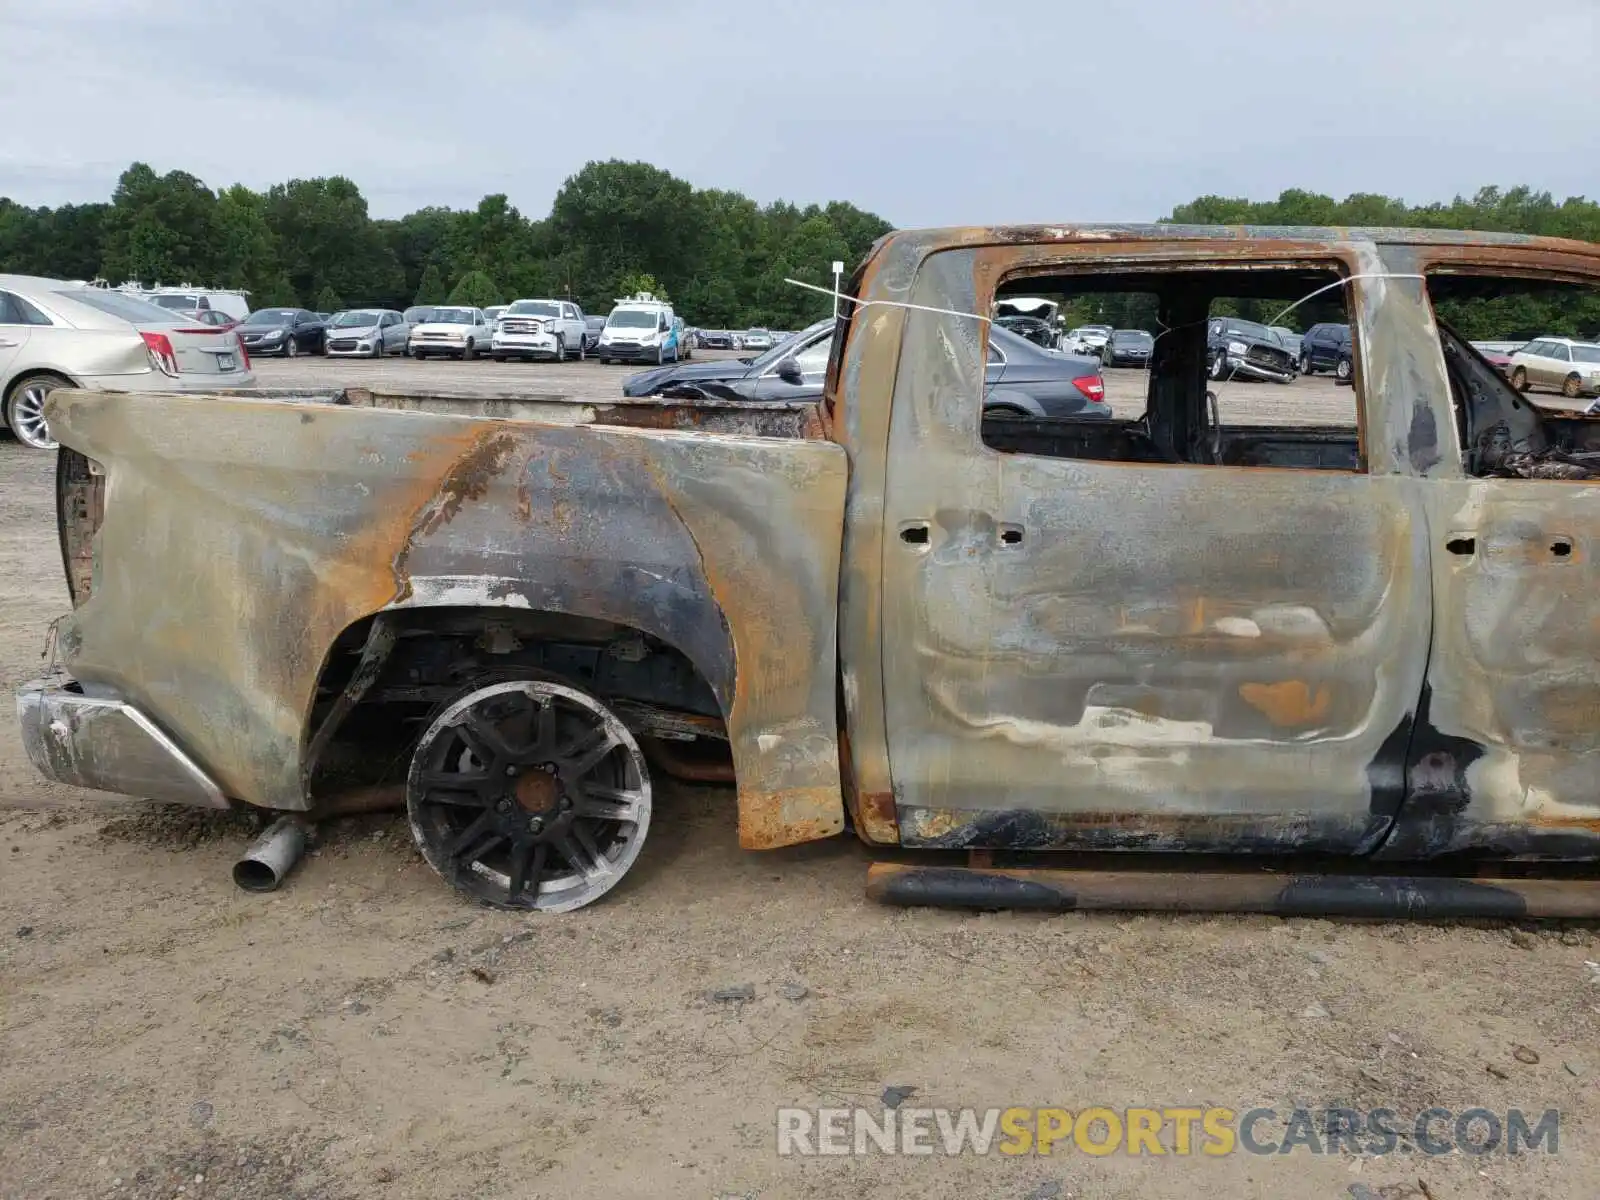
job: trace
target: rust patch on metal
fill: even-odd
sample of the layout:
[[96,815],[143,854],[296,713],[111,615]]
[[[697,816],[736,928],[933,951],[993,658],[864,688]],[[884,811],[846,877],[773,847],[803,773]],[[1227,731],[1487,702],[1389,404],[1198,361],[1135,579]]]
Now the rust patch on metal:
[[817,403],[780,405],[746,406],[664,401],[648,397],[620,404],[595,406],[593,423],[632,428],[696,432],[712,432],[825,441],[824,427],[819,417]]
[[678,780],[695,783],[736,784],[736,772],[731,758],[696,759],[683,754],[679,748],[680,743],[657,737],[645,737],[640,740],[647,757],[669,775]]
[[517,446],[517,439],[509,430],[488,428],[479,433],[472,448],[455,462],[439,483],[435,496],[418,515],[413,527],[415,536],[430,535],[454,519],[466,502],[483,498],[489,487],[491,480],[503,470]]
[[1540,828],[1579,831],[1600,835],[1600,816],[1590,817],[1554,816],[1535,811],[1528,816],[1529,824]]
[[842,695],[838,710],[840,722],[838,736],[842,790],[854,829],[858,837],[869,844],[890,845],[899,843],[899,833],[892,791],[864,791],[860,788]]
[[481,499],[487,492],[493,478],[503,471],[519,444],[515,433],[502,427],[489,426],[476,429],[467,447],[457,455],[440,478],[428,499],[415,510],[399,550],[392,559],[395,591],[389,602],[396,603],[410,599],[412,592],[408,563],[416,541],[449,524],[467,502]]
[[1274,684],[1244,683],[1238,688],[1241,698],[1264,715],[1275,725],[1282,727],[1311,726],[1325,719],[1332,707],[1332,689],[1326,684],[1320,684],[1314,689],[1302,680],[1289,680]]
[[739,808],[739,845],[745,849],[771,849],[832,837],[843,830],[841,798],[837,790],[824,787],[811,787],[774,791],[741,790]]
[[859,828],[868,841],[880,844],[896,844],[900,837],[893,792],[885,791],[860,792]]
[[529,770],[515,784],[515,795],[518,805],[525,811],[536,814],[543,814],[552,811],[557,803],[559,790],[554,776],[542,770]]

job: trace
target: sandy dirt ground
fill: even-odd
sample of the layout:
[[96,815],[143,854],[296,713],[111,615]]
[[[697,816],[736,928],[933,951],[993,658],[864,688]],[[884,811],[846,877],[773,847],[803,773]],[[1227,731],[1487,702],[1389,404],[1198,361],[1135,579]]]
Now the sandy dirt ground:
[[[876,908],[861,895],[868,852],[845,840],[760,855],[737,849],[731,792],[677,788],[663,792],[639,867],[598,907],[539,921],[477,908],[455,897],[424,865],[398,815],[337,822],[279,894],[238,893],[228,869],[256,824],[252,815],[196,813],[49,786],[33,776],[11,720],[0,724],[0,1196],[7,1200],[92,1197],[205,1198],[741,1198],[925,1197],[1408,1200],[1592,1198],[1599,1190],[1600,944],[1592,928],[1541,923],[1429,925],[1230,917],[978,915]],[[779,1106],[880,1105],[886,1088],[914,1089],[902,1107],[1320,1107],[1562,1110],[1558,1155],[1274,1155],[1094,1157],[1064,1146],[1053,1155],[779,1157],[774,1128]],[[47,625],[66,605],[51,501],[52,458],[0,442],[0,682],[7,690],[39,672]],[[417,364],[262,364],[263,383],[312,382],[379,371],[415,377]],[[1270,406],[1344,403],[1321,381],[1253,391]],[[606,395],[622,372],[589,363],[518,371],[571,374]],[[514,370],[488,363],[422,367],[441,381]],[[711,997],[748,984],[750,1000]]]

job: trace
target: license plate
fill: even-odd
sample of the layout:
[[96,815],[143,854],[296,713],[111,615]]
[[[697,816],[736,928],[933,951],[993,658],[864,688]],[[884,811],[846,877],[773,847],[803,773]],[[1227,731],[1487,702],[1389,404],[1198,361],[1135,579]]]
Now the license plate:
[[226,372],[235,370],[236,365],[236,358],[231,354],[219,354],[217,357],[219,371]]

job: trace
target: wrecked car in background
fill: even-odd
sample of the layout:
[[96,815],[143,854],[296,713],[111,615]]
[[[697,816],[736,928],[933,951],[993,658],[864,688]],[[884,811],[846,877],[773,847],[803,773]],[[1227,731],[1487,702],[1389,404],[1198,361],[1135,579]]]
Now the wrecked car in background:
[[[165,799],[319,817],[402,798],[421,854],[463,893],[499,906],[560,912],[595,900],[624,877],[645,845],[662,775],[732,779],[740,845],[755,850],[829,838],[848,829],[871,846],[950,852],[946,865],[880,863],[869,875],[870,894],[895,902],[1496,915],[1600,912],[1593,881],[1482,877],[1459,861],[1594,859],[1600,847],[1600,423],[1533,408],[1434,311],[1464,281],[1533,277],[1600,282],[1600,247],[1509,235],[1343,230],[1069,225],[893,233],[849,282],[822,398],[814,403],[568,403],[546,396],[349,392],[261,398],[53,392],[48,417],[63,445],[58,514],[74,609],[58,625],[60,673],[20,689],[21,736],[36,766],[56,781]],[[994,301],[1009,294],[1074,296],[1148,293],[1164,330],[1152,352],[1144,413],[995,420],[982,411]],[[1255,425],[1230,418],[1207,386],[1217,300],[1291,305],[1311,295],[1348,310],[1355,387],[1333,393],[1348,412]],[[994,855],[1060,850],[1160,852],[1162,872],[1066,870]],[[1185,871],[1186,855],[1248,855],[1281,871]]]
[[1294,379],[1297,367],[1294,358],[1276,335],[1267,327],[1257,323],[1236,318],[1223,318],[1212,321],[1209,328],[1208,351],[1211,359],[1210,378],[1219,381],[1234,378],[1265,380],[1287,384]]

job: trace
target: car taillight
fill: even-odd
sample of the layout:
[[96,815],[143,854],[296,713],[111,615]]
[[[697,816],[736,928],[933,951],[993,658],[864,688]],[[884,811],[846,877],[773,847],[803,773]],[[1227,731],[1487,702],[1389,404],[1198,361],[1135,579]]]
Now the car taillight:
[[242,338],[235,336],[234,339],[243,369],[250,370],[250,359]]
[[177,359],[171,342],[166,334],[142,331],[141,336],[147,347],[147,355],[152,367],[175,379],[179,374]]
[[1100,376],[1086,376],[1073,379],[1074,386],[1079,390],[1081,394],[1094,403],[1104,403],[1105,391],[1103,380]]

